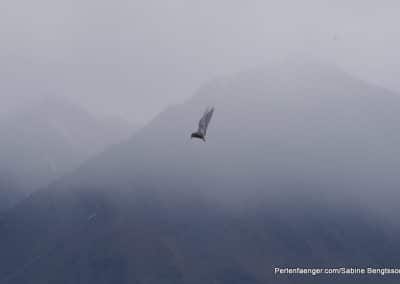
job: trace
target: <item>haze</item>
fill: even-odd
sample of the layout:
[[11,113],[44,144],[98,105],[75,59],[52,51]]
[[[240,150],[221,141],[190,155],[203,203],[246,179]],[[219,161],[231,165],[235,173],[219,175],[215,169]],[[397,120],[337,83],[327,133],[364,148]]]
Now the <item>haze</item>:
[[134,1],[51,1],[47,0],[29,1],[17,1],[5,0],[0,3],[0,54],[2,79],[0,112],[4,112],[12,106],[28,102],[35,97],[51,93],[65,96],[88,109],[91,113],[100,116],[118,116],[135,123],[145,123],[166,107],[189,98],[201,84],[213,77],[257,66],[267,61],[279,59],[293,54],[315,57],[335,64],[355,75],[374,83],[399,91],[400,87],[397,78],[400,67],[392,58],[397,58],[400,42],[398,31],[398,12],[400,4],[396,1],[291,1]]
[[[33,1],[3,0],[0,8],[0,283],[17,284],[33,283],[104,284],[114,283],[233,284],[290,283],[377,283],[378,278],[371,275],[276,276],[273,267],[395,267],[400,262],[399,192],[400,146],[400,86],[397,79],[400,69],[397,61],[400,44],[398,12],[400,4],[394,1],[180,1]],[[207,142],[189,138],[207,105],[216,109],[207,132]],[[399,283],[399,274],[380,277],[386,283]]]

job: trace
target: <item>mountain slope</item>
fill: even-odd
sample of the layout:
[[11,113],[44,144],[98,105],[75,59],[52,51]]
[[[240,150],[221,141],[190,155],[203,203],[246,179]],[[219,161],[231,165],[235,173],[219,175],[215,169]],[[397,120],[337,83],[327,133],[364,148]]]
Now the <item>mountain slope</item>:
[[[127,142],[117,145],[81,166],[78,170],[34,194],[5,215],[0,225],[0,283],[202,283],[317,283],[342,280],[375,283],[379,278],[371,276],[321,276],[317,278],[273,275],[273,267],[292,267],[393,266],[399,261],[398,222],[378,209],[383,202],[392,208],[391,200],[398,183],[397,169],[400,162],[397,146],[400,138],[396,131],[400,107],[400,99],[397,95],[357,80],[331,67],[310,62],[286,62],[216,80],[206,85],[190,100],[181,105],[169,108]],[[207,142],[191,141],[189,135],[196,126],[197,119],[207,105],[214,105],[216,109],[208,134]],[[397,279],[386,276],[386,282],[396,283]]]
[[34,190],[47,185],[54,180],[72,170],[85,160],[104,150],[106,146],[117,142],[126,137],[130,129],[124,125],[108,124],[91,116],[84,110],[60,97],[48,96],[30,106],[22,109],[7,117],[0,125],[1,134],[0,167],[1,178],[14,181],[14,186],[10,187],[9,183],[1,182],[1,191],[9,201],[3,208],[9,207]]

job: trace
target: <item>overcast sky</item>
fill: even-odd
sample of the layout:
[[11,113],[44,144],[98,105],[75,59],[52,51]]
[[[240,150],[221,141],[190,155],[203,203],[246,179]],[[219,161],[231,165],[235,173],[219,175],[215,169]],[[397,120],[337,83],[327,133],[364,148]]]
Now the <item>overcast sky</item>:
[[[148,0],[137,1],[117,0],[111,1],[95,0],[1,0],[0,5],[0,68],[2,84],[13,85],[1,91],[3,106],[48,92],[64,95],[81,104],[95,114],[121,116],[131,121],[145,122],[168,105],[178,103],[190,97],[201,84],[211,78],[223,74],[235,72],[290,55],[301,56],[311,56],[331,61],[357,76],[400,92],[400,66],[399,62],[400,38],[399,21],[400,2],[385,0],[288,1],[224,0]],[[27,85],[29,89],[14,88],[14,85]]]

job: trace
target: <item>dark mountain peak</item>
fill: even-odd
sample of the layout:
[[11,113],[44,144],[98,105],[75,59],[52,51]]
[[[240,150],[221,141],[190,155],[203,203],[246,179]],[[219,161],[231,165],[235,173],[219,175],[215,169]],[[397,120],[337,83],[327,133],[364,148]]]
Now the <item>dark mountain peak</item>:
[[[398,227],[376,213],[384,200],[386,207],[397,208],[395,194],[400,180],[396,171],[400,166],[398,151],[400,136],[397,132],[400,106],[396,95],[347,76],[333,68],[300,63],[297,67],[289,63],[241,73],[206,83],[194,97],[183,104],[168,108],[130,139],[100,154],[72,173],[34,194],[7,214],[0,225],[0,281],[6,278],[9,283],[43,282],[128,283],[140,282],[169,283],[259,283],[276,282],[276,277],[265,267],[284,266],[322,266],[343,265],[380,267],[397,262],[400,249],[398,242]],[[190,141],[190,134],[206,106],[215,106],[215,112],[207,133],[207,143]]]

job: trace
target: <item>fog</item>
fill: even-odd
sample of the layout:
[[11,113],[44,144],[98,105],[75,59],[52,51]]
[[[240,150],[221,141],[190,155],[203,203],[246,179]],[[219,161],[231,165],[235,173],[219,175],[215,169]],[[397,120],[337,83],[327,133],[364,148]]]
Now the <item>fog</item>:
[[400,90],[397,78],[400,68],[396,61],[400,40],[398,33],[397,1],[327,1],[177,1],[51,1],[47,0],[29,1],[17,1],[5,0],[0,3],[0,53],[2,81],[1,111],[18,101],[26,102],[28,97],[40,96],[43,92],[67,96],[85,107],[94,115],[118,116],[135,123],[145,123],[166,107],[189,98],[202,83],[216,76],[244,70],[278,58],[303,55],[315,57],[338,65],[352,73],[371,82],[396,90]]
[[[397,16],[400,5],[394,1],[229,1],[49,1],[17,1],[3,0],[0,8],[0,283],[192,283],[317,283],[344,280],[375,283],[376,278],[368,276],[327,275],[313,278],[276,277],[270,268],[284,266],[303,267],[392,267],[400,261],[398,192],[400,160],[398,123],[400,119],[400,85],[397,79],[400,69],[397,61],[400,42]],[[207,106],[216,107],[205,141],[190,138]],[[398,284],[398,275],[388,275],[385,280]]]
[[[31,282],[100,283],[220,283],[293,283],[294,276],[279,278],[270,271],[273,266],[328,267],[346,265],[357,267],[392,267],[398,260],[400,249],[398,242],[400,227],[398,222],[399,146],[398,118],[400,111],[400,99],[397,94],[357,79],[335,67],[304,58],[290,59],[226,76],[202,84],[194,96],[180,104],[167,108],[149,123],[127,139],[110,147],[50,184],[34,193],[3,214],[0,224],[0,282],[16,284]],[[207,134],[207,142],[190,139],[190,133],[196,130],[198,119],[208,104],[216,107]],[[327,275],[316,278],[295,278],[297,283],[319,283],[330,280],[335,283],[344,278],[356,283],[376,283],[376,279],[369,275],[360,276]],[[384,279],[396,284],[398,275],[389,275]],[[90,145],[91,141],[87,140],[79,144]]]

